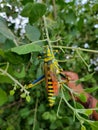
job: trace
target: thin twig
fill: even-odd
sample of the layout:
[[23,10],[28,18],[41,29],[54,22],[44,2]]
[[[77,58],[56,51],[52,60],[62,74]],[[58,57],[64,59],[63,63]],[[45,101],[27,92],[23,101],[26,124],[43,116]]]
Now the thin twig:
[[52,54],[53,54],[53,52],[50,39],[49,36],[48,29],[47,28],[47,24],[45,16],[43,16],[43,18],[45,30],[46,35],[48,43],[49,46]]
[[55,0],[52,0],[53,6],[54,19],[55,21],[57,17],[56,9],[56,5]]
[[53,41],[52,39],[52,41],[50,40],[51,43],[60,41],[62,39],[60,38],[57,39]]
[[74,108],[69,104],[64,95],[63,90],[61,87],[62,97],[63,99],[69,108],[74,112],[75,110],[75,108]]
[[35,110],[34,115],[34,121],[33,130],[35,130],[36,123],[37,113],[38,101],[38,97],[36,100]]
[[93,53],[98,53],[98,51],[96,50],[87,49],[78,47],[77,48],[73,47],[61,46],[51,46],[54,48],[59,48],[60,49],[61,48],[74,50],[76,50],[80,51],[78,50],[83,51]]
[[[61,87],[62,97],[63,99],[67,105],[73,112],[79,121],[84,121],[88,123],[94,122],[93,121],[86,119],[79,114],[82,109],[81,109],[77,109],[70,105],[68,101],[66,99],[64,95],[63,89]],[[87,109],[88,110],[93,110],[93,108],[91,109]],[[83,109],[83,110],[87,110],[85,109]]]
[[76,51],[78,55],[87,67],[87,69],[89,65],[88,65],[84,59],[79,52],[79,50],[76,50]]
[[2,75],[6,75],[7,76],[15,83],[21,87],[21,91],[24,91],[28,96],[29,93],[22,84],[17,81],[19,80],[17,80],[9,74],[6,70],[0,69],[0,73],[1,71]]
[[21,97],[20,100],[13,102],[5,106],[1,107],[0,108],[1,109],[5,110],[6,109],[10,108],[17,105],[18,106],[20,106],[22,102],[22,101]]
[[18,44],[16,40],[15,39],[13,40],[16,46],[18,46]]
[[62,101],[62,96],[61,99],[60,99],[57,111],[57,117],[62,118],[59,114],[60,108]]
[[43,17],[44,25],[46,34],[47,40],[50,47],[51,47],[51,43],[49,37],[47,26],[46,19],[44,15]]

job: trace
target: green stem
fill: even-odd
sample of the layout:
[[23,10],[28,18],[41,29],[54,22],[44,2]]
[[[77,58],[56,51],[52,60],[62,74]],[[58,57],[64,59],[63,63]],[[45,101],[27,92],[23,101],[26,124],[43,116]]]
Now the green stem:
[[57,39],[49,42],[53,43],[56,42],[57,42],[61,40],[61,38],[59,38]]
[[7,62],[5,70],[7,73],[7,71],[9,67],[9,62]]
[[4,75],[8,76],[12,81],[21,87],[21,91],[23,91],[27,94],[29,94],[29,93],[22,84],[19,83],[18,80],[17,80],[9,74],[6,70],[0,69],[0,72]]
[[48,29],[47,28],[47,24],[45,16],[43,16],[43,18],[45,30],[48,43],[49,46],[52,54],[53,54],[53,52],[50,39],[49,36]]
[[[63,89],[61,87],[62,97],[62,98],[70,109],[72,110],[77,118],[80,122],[80,123],[85,121],[86,122],[90,124],[90,123],[95,122],[87,119],[86,119],[79,114],[78,109],[74,108],[75,107],[72,107],[66,99],[63,92]],[[79,109],[79,110],[83,110],[81,109]]]
[[33,130],[35,130],[36,124],[37,113],[38,101],[38,97],[36,100],[35,110],[34,115],[34,124],[33,122],[34,126],[33,124]]
[[61,46],[51,46],[54,48],[61,48],[74,50],[78,50],[87,52],[94,53],[98,53],[98,51],[96,50],[86,49],[78,47],[77,48],[73,47]]
[[53,6],[54,19],[55,21],[57,17],[56,7],[56,3],[55,0],[52,0]]
[[62,97],[63,99],[69,108],[74,112],[75,110],[68,102],[65,97],[63,91],[63,89],[61,87]]
[[43,16],[44,24],[46,35],[49,46],[51,47],[51,43],[49,37],[48,29],[47,28],[47,24],[45,16]]
[[75,60],[73,59],[68,59],[64,60],[58,60],[56,61],[60,63],[67,62],[71,62]]
[[13,40],[16,46],[18,46],[18,44],[16,40],[15,39]]
[[31,44],[42,42],[47,41],[47,39],[42,39],[44,40],[40,40],[32,42]]
[[76,51],[78,55],[87,67],[88,69],[88,65],[85,61],[84,58],[80,55],[79,50],[76,50]]
[[59,116],[59,113],[62,100],[62,96],[61,99],[60,99],[57,111],[57,117],[61,118],[63,117]]
[[[66,87],[65,88],[69,91],[71,92],[69,93],[77,93],[75,92],[74,91],[74,90],[70,88],[66,85],[63,83],[62,88]],[[61,82],[62,84],[62,81]]]

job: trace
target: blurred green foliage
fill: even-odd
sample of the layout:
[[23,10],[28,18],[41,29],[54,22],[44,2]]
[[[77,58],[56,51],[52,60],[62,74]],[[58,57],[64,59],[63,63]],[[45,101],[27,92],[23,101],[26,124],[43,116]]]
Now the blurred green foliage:
[[[98,85],[97,75],[98,71],[98,53],[93,52],[98,49],[98,4],[97,0],[92,0],[88,1],[84,4],[82,4],[82,1],[77,0],[73,0],[66,2],[63,0],[51,0],[47,1],[43,0],[42,3],[38,3],[33,0],[21,0],[20,2],[11,0],[5,0],[7,1],[2,1],[3,7],[0,8],[0,12],[6,12],[6,19],[0,17],[0,129],[3,130],[61,130],[87,130],[96,130],[98,126],[98,122],[95,121],[90,124],[85,123],[81,125],[78,119],[73,120],[74,115],[72,111],[66,104],[63,99],[59,108],[58,104],[60,104],[60,99],[61,91],[56,100],[55,106],[53,108],[49,108],[47,98],[47,94],[44,82],[31,89],[25,91],[23,85],[27,84],[32,81],[33,81],[44,73],[43,68],[43,55],[41,59],[39,56],[43,54],[43,47],[48,44],[46,39],[47,39],[45,32],[46,27],[47,27],[50,39],[52,46],[56,46],[53,48],[54,52],[58,49],[58,51],[55,55],[59,62],[59,63],[64,70],[71,71],[78,73],[80,78],[77,82],[78,83],[82,82],[86,91],[90,93],[98,99],[98,91],[97,93]],[[15,23],[8,19],[11,17],[14,19],[20,15],[29,19],[28,23],[25,28],[25,32],[21,37],[21,28],[15,31]],[[69,99],[71,98],[67,90],[64,94],[67,100],[73,107],[73,101]],[[84,51],[76,49],[77,47],[92,50],[91,52]],[[85,102],[86,99],[83,94],[79,95],[81,101]],[[84,113],[85,116],[90,115],[91,111],[82,111],[82,115]],[[45,27],[43,19],[44,14],[48,26]],[[76,108],[83,108],[82,104],[76,103]],[[22,26],[21,21],[18,26]],[[59,115],[56,113],[59,112]]]

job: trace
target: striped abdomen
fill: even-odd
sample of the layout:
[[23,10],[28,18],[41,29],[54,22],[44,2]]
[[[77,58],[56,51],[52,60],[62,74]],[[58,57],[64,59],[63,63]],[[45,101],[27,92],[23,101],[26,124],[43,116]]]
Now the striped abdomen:
[[46,86],[48,94],[48,98],[49,106],[52,107],[54,105],[57,94],[58,96],[58,91],[59,87],[58,89],[58,83],[57,78],[55,74],[53,74],[53,71],[52,73],[50,67],[47,63],[43,64],[46,66],[44,66],[45,68],[45,76]]
[[47,81],[48,80],[47,88],[48,94],[48,99],[50,108],[51,107],[53,106],[55,102],[55,98],[56,98],[54,94],[53,82],[51,77],[48,73]]

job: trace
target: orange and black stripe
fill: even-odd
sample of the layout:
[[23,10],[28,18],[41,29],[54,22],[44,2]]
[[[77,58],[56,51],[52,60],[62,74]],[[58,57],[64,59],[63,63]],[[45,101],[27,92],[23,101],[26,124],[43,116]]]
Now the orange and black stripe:
[[55,97],[54,92],[53,83],[52,79],[50,75],[50,67],[48,63],[46,62],[44,63],[45,67],[44,65],[45,69],[45,77],[47,90],[48,94],[48,98],[49,106],[52,107],[54,105],[55,101]]
[[54,105],[55,101],[54,91],[53,86],[52,79],[48,73],[48,77],[47,80],[48,78],[48,83],[47,87],[48,91],[48,98],[49,106],[52,107]]

